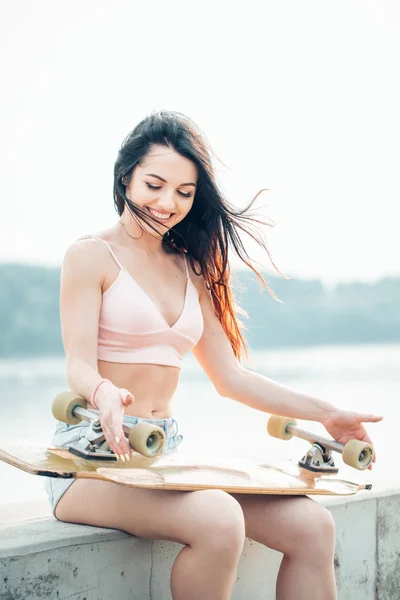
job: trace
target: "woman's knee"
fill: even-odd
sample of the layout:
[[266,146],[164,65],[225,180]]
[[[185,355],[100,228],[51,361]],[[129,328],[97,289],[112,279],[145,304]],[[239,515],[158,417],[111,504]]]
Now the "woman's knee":
[[295,531],[298,542],[296,546],[296,552],[307,553],[309,556],[311,553],[321,555],[332,554],[334,550],[335,540],[335,525],[334,520],[330,511],[316,501],[310,500],[306,510],[297,522]]
[[313,506],[308,516],[306,523],[306,533],[312,542],[316,540],[314,539],[322,537],[326,539],[333,540],[335,536],[335,525],[333,517],[330,511],[325,507],[317,502],[313,501]]
[[245,538],[245,523],[243,511],[239,503],[229,494],[219,490],[205,490],[200,492],[202,509],[199,512],[196,531],[196,538],[195,542],[207,545],[209,549],[213,548],[219,551],[227,550],[242,549]]

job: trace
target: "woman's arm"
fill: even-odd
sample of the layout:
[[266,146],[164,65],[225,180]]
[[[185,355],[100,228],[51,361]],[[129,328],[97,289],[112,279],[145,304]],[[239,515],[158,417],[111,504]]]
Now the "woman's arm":
[[[242,367],[235,357],[230,343],[219,321],[214,312],[210,295],[203,281],[196,280],[196,286],[200,294],[200,299],[204,320],[204,333],[193,351],[196,358],[214,385],[220,395],[231,398],[258,410],[273,414],[321,422],[332,438],[344,444],[351,439],[357,439],[368,443],[372,442],[364,427],[363,422],[379,422],[384,417],[367,414],[361,414],[339,409],[328,403],[317,398],[298,392]],[[371,464],[367,469],[373,469]],[[375,454],[373,462],[377,459]]]
[[61,272],[60,301],[60,311],[62,335],[67,361],[67,379],[70,389],[74,392],[89,400],[93,389],[101,379],[97,366],[97,346],[99,315],[101,306],[103,276],[98,253],[102,249],[94,246],[99,244],[92,240],[82,240],[74,243],[66,252]]
[[[108,251],[102,244],[90,239],[84,239],[76,242],[68,249],[64,258],[61,274],[60,299],[60,310],[62,337],[67,359],[67,380],[71,391],[90,401],[92,392],[103,378],[98,371],[97,350],[99,321],[102,299],[104,264],[110,257]],[[97,403],[110,395],[110,389],[120,390],[110,383],[101,386],[96,395]]]
[[372,443],[361,422],[379,422],[384,417],[367,414],[360,414],[339,409],[330,403],[279,384],[263,376],[242,367],[235,357],[230,343],[219,320],[214,313],[210,294],[205,286],[203,278],[198,276],[195,281],[199,294],[204,321],[204,332],[193,353],[221,396],[231,398],[258,410],[273,414],[321,422],[329,433],[337,440],[345,443],[350,439],[355,438]]
[[279,384],[264,376],[243,368],[241,368],[240,375],[234,378],[234,383],[229,387],[224,395],[261,411],[273,414],[293,417],[305,420],[309,420],[323,422],[335,408],[335,407],[327,402],[312,396],[297,391],[289,387]]
[[[102,378],[98,371],[97,354],[98,330],[102,296],[104,262],[110,259],[107,249],[94,240],[87,239],[76,242],[68,249],[64,259],[61,278],[60,309],[63,341],[67,358],[67,379],[71,390],[89,400],[93,391]],[[130,405],[133,400],[132,394],[126,390],[117,388],[112,382],[106,382],[99,389],[96,395],[96,402],[99,407],[102,426],[106,439],[111,449],[124,460],[130,456],[130,449],[122,428],[122,422],[124,407]]]
[[264,376],[242,367],[235,357],[231,345],[219,320],[214,312],[210,295],[204,284],[198,280],[196,286],[200,293],[200,300],[204,321],[204,330],[201,339],[193,350],[195,357],[214,385],[219,395],[233,399],[258,410],[273,414],[295,417],[307,420],[323,421],[331,411],[335,410],[334,406],[322,400],[296,391],[273,381]]

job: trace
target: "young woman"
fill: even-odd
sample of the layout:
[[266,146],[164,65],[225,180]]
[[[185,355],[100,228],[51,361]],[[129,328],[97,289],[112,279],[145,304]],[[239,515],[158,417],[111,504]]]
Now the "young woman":
[[[220,395],[239,401],[260,411],[322,422],[331,437],[344,443],[351,438],[370,441],[362,422],[378,422],[382,417],[339,410],[331,404],[283,386],[243,367],[239,360],[246,347],[235,312],[229,281],[228,246],[232,247],[249,267],[253,268],[241,242],[239,230],[247,231],[268,251],[262,237],[257,239],[248,210],[236,211],[224,200],[214,177],[210,151],[203,136],[191,120],[177,112],[160,112],[147,117],[125,138],[114,167],[114,201],[120,220],[110,229],[74,242],[66,253],[62,270],[61,293],[61,319],[70,388],[98,407],[107,442],[123,462],[130,457],[130,448],[123,434],[122,423],[133,424],[143,419],[161,426],[166,433],[166,451],[176,447],[182,439],[173,415],[173,396],[178,384],[182,355],[191,350]],[[216,490],[177,492],[134,489],[107,482],[86,480],[50,480],[47,485],[56,518],[63,521],[120,529],[139,537],[177,541],[185,546],[176,558],[170,578],[173,600],[228,600],[231,596],[245,535],[283,553],[277,584],[277,600],[332,600],[336,598],[334,568],[334,523],[328,510],[308,497],[240,496]],[[85,434],[86,422],[74,427],[58,423],[53,443],[65,445]]]

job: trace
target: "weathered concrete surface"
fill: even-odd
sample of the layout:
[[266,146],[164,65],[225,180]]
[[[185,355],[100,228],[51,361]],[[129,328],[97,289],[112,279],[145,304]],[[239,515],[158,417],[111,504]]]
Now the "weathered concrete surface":
[[[0,600],[111,600],[172,600],[169,589],[170,569],[182,545],[161,541],[153,542],[133,537],[119,531],[68,524],[44,518],[37,520],[0,526]],[[335,563],[338,588],[338,600],[400,600],[400,490],[389,492],[365,493],[349,498],[318,498],[334,515],[337,534]],[[276,579],[282,555],[247,539],[239,566],[233,600],[274,600]]]
[[358,600],[375,599],[376,557],[376,515],[377,499],[365,499],[357,502],[329,507],[335,519],[336,531],[335,569],[339,600]]
[[275,599],[275,594],[276,580],[279,567],[283,555],[251,540],[246,540],[246,542],[239,565],[238,572],[238,576],[232,598],[232,600],[271,600]]
[[9,527],[3,527],[0,532],[0,600],[96,600],[123,599],[145,600],[149,598],[149,573],[151,562],[151,544],[146,540],[133,537],[119,531],[66,524],[51,519]]
[[377,570],[376,593],[376,600],[396,600],[400,599],[400,497],[396,495],[385,497],[378,498],[377,514]]

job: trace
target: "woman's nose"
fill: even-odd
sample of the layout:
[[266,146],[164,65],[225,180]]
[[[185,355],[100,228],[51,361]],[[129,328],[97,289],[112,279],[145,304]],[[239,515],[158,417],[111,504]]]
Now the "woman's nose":
[[158,199],[158,204],[160,208],[166,211],[174,212],[175,204],[175,202],[174,191],[168,192],[170,191],[167,191],[160,195],[159,201]]

